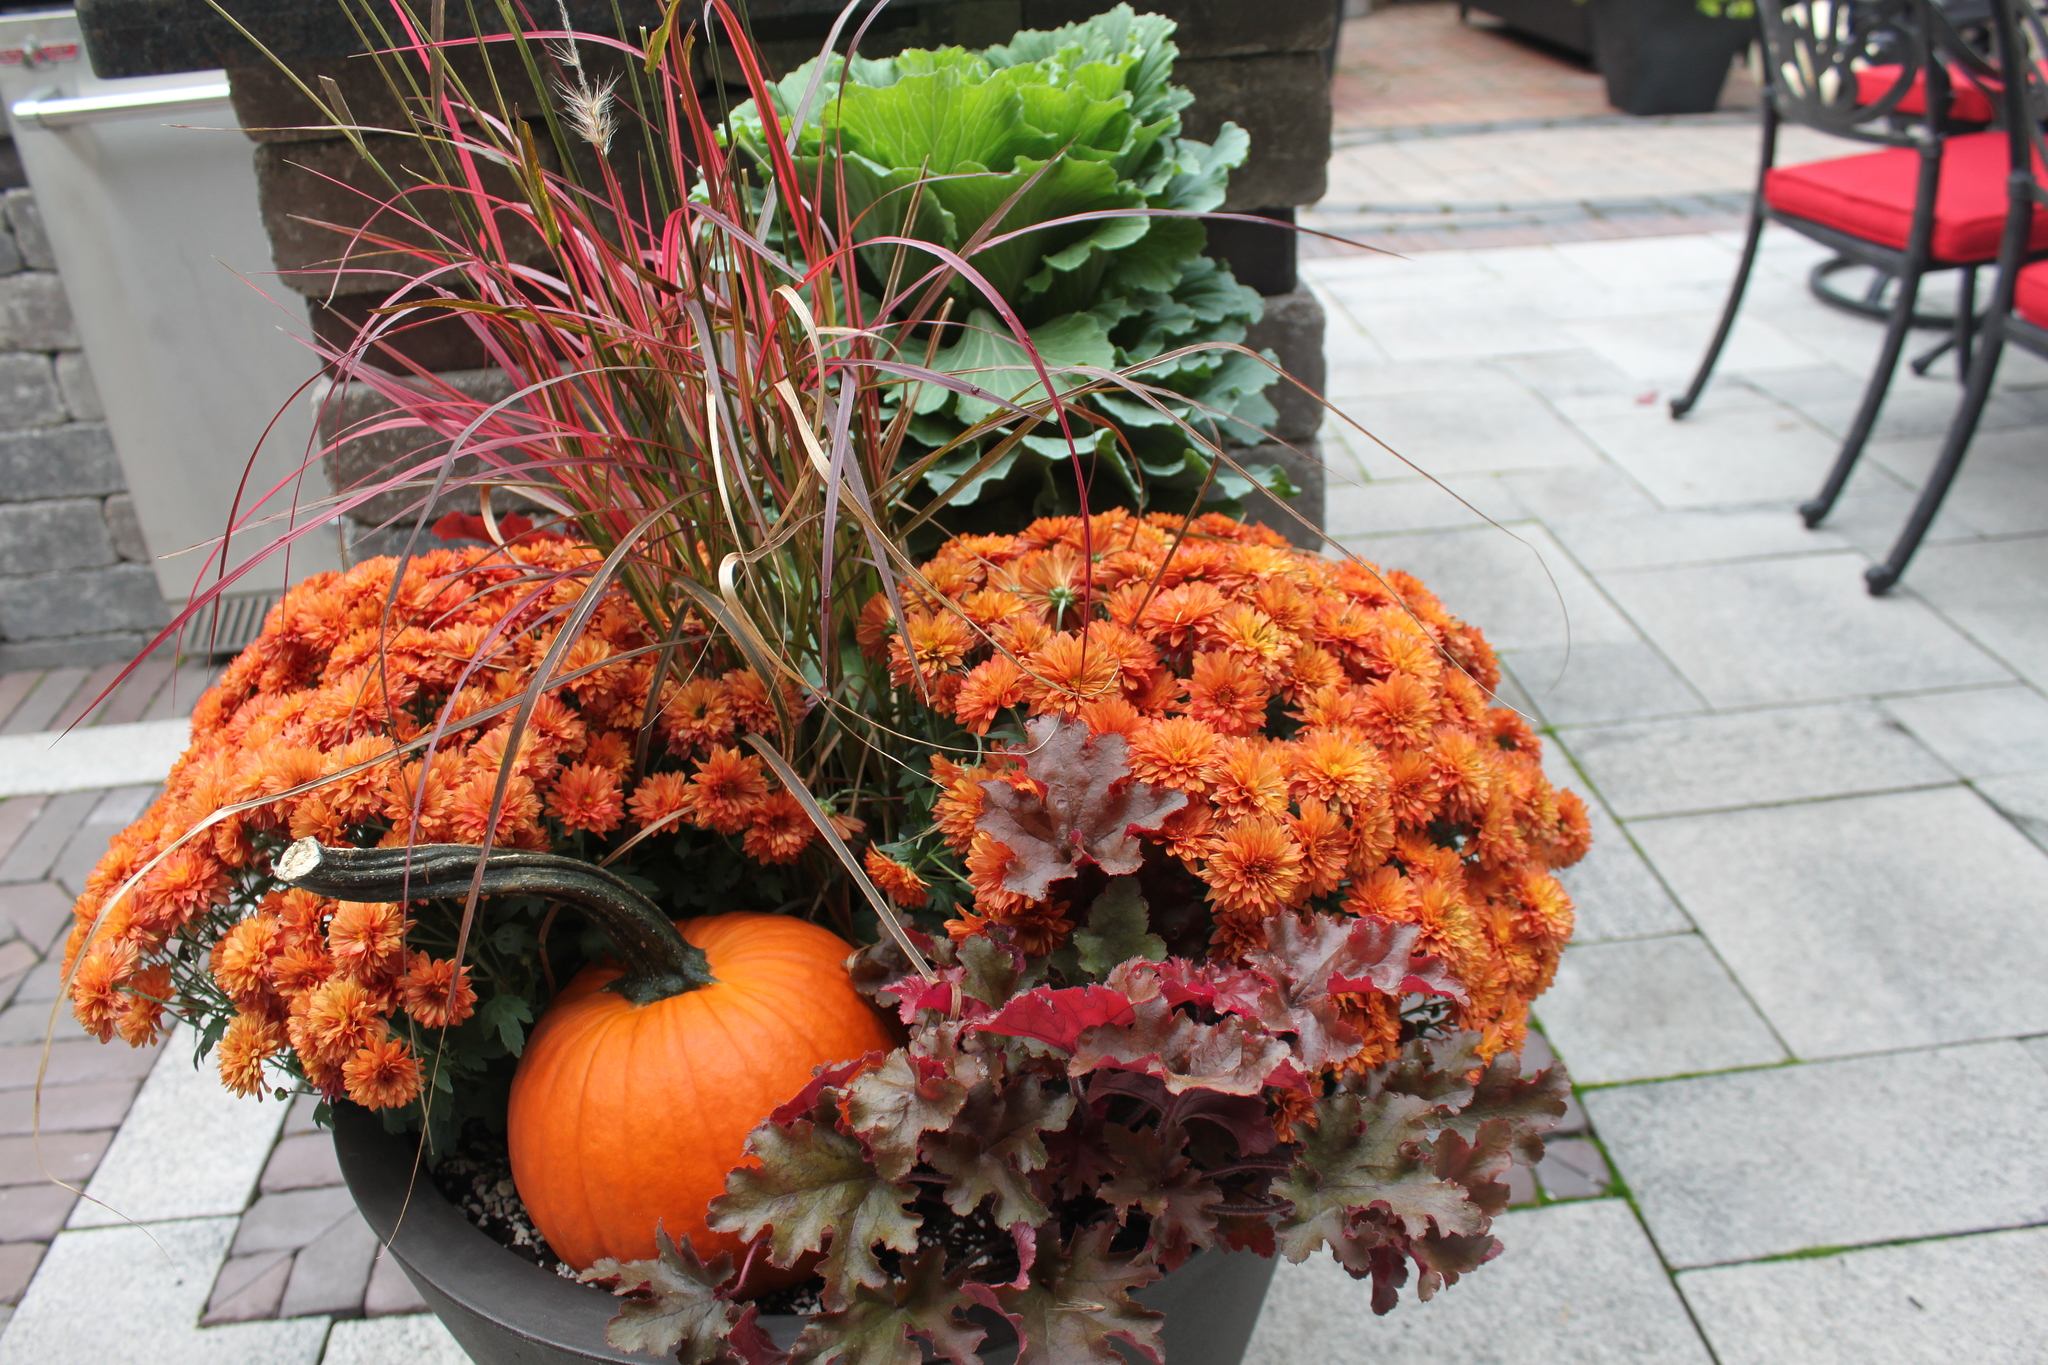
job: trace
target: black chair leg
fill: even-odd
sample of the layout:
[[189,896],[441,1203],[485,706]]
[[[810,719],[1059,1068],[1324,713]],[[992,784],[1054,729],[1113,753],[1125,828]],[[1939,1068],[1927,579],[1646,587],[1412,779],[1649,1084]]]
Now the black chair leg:
[[1977,313],[1977,285],[1978,267],[1973,266],[1963,269],[1959,289],[1956,338],[1958,354],[1958,380],[1967,385],[1973,369],[1973,351],[1979,319]]
[[1748,231],[1741,259],[1721,318],[1694,379],[1684,395],[1671,401],[1670,409],[1673,419],[1683,418],[1697,403],[1707,385],[1731,332],[1753,270],[1765,222],[1761,202],[1753,203]]
[[1953,324],[1948,333],[1934,346],[1911,362],[1911,367],[1915,375],[1924,378],[1941,358],[1952,350],[1958,354],[1958,384],[1967,384],[1971,368],[1974,335],[1976,324],[1976,267],[1967,267],[1959,272],[1959,286],[1957,308]]
[[1809,528],[1818,526],[1832,508],[1847,481],[1875,425],[1898,364],[1911,324],[1922,275],[1915,269],[1901,274],[1884,342],[1855,419],[1820,493],[1800,506],[1800,515]]
[[1944,337],[1928,350],[1910,362],[1910,367],[1916,376],[1924,378],[1941,358],[1959,346],[1959,335],[1953,332]]
[[1881,597],[1898,582],[1937,513],[1963,461],[1991,391],[2004,345],[2003,333],[1994,326],[1990,336],[1984,339],[1969,376],[1968,386],[1952,422],[1941,453],[1902,532],[1885,561],[1864,571],[1869,593]]

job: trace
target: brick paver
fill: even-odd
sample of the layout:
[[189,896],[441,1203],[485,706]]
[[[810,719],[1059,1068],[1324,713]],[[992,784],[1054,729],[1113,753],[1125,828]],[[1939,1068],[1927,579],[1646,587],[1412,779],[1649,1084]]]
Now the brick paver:
[[[1337,140],[1342,143],[1363,133],[1504,123],[1614,118],[1601,77],[1585,63],[1518,36],[1483,15],[1461,24],[1454,3],[1398,3],[1344,24],[1333,96]],[[1753,110],[1757,99],[1756,85],[1745,70],[1736,70],[1723,93],[1722,110]]]

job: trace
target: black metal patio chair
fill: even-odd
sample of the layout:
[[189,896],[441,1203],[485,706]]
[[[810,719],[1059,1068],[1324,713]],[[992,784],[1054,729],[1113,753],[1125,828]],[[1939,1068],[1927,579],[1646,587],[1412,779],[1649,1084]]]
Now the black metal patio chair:
[[2048,214],[2048,68],[2048,22],[2040,0],[1998,0],[1995,12],[2001,67],[2021,77],[2008,80],[2002,93],[2008,160],[2005,182],[2008,204],[1994,290],[1966,387],[1937,461],[1901,534],[1885,561],[1866,570],[1865,579],[1873,595],[1882,595],[1898,582],[1940,507],[1963,462],[1992,389],[2005,347],[2010,343],[2048,357],[2048,265],[2038,228]]
[[[1973,130],[1954,121],[1953,81],[1958,74],[1987,94],[1995,87],[1996,68],[1969,49],[1931,0],[1758,0],[1767,91],[1762,113],[1761,163],[1745,245],[1723,315],[1689,390],[1670,404],[1675,419],[1695,407],[1728,340],[1747,287],[1765,223],[1779,223],[1897,279],[1879,356],[1845,440],[1821,491],[1799,509],[1808,526],[1817,525],[1831,509],[1876,423],[1913,321],[1922,280],[1932,272],[1962,271],[1960,299],[1974,298],[1976,270],[1996,261],[2005,215],[2006,136],[2000,131]],[[1786,122],[1806,126],[1879,150],[1796,165],[1777,164],[1779,131]],[[2048,217],[2039,223],[2039,245],[2048,246]]]

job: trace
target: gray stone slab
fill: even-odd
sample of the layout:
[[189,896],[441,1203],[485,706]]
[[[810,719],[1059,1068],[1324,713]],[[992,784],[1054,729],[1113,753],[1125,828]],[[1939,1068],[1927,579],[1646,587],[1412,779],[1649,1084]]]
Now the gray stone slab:
[[[1917,501],[1917,489],[1907,487],[1880,467],[1868,470],[1845,490],[1822,528],[1874,559],[1882,559],[1891,552]],[[1978,540],[1984,534],[1945,503],[1923,539],[1923,547]]]
[[[1938,372],[1922,380],[1903,366],[1895,377],[1863,460],[1888,468],[1915,483],[1920,481],[1954,418],[1959,396],[1953,374]],[[1777,371],[1753,376],[1754,383],[1794,407],[1837,438],[1845,436],[1861,403],[1868,373],[1827,365],[1803,370]],[[1980,421],[1979,438],[1983,440],[2009,427],[2026,424],[2033,416],[2032,404],[2000,384]],[[1974,443],[1968,468],[1978,463],[1982,448]]]
[[1637,823],[1631,828],[1655,866],[1794,1054],[1814,1058],[2048,1031],[2048,858],[1971,791],[1943,789]]
[[1488,527],[1464,531],[1377,537],[1349,542],[1361,554],[1388,567],[1405,569],[1429,587],[1452,613],[1480,627],[1497,650],[1548,648],[1637,640],[1634,630],[1541,526],[1525,523],[1502,529]]
[[330,1325],[324,1317],[201,1328],[197,1325],[234,1227],[230,1217],[67,1232],[57,1237],[0,1342],[0,1363],[26,1365],[124,1358],[123,1340],[136,1348],[131,1357],[162,1365],[219,1365],[229,1361],[251,1365],[309,1365],[318,1360]]
[[[45,803],[34,821],[16,842],[12,850],[0,864],[0,882],[32,882],[44,878],[71,837],[88,816],[98,800],[97,792],[67,791]],[[47,749],[47,739],[11,737],[19,748]]]
[[68,933],[74,921],[72,912],[76,897],[52,881],[38,881],[27,883],[0,884],[0,926],[41,950],[49,948],[58,934]]
[[402,1360],[410,1365],[470,1365],[470,1358],[435,1317],[423,1314],[375,1318],[335,1323],[321,1365],[386,1365]]
[[1587,1199],[1605,1196],[1613,1186],[1612,1173],[1597,1144],[1583,1137],[1555,1137],[1546,1141],[1544,1155],[1535,1172],[1535,1178],[1546,1198],[1555,1201]]
[[[1710,305],[1662,314],[1587,320],[1568,324],[1564,330],[1574,344],[1590,349],[1638,379],[1674,388],[1690,379],[1718,320],[1719,310]],[[1721,361],[1728,376],[1810,366],[1824,357],[1768,321],[1744,315],[1740,320]]]
[[[2042,497],[2045,481],[2040,465],[2043,415],[2010,395],[1996,395],[2007,401],[1986,411],[1988,420],[1973,437],[1965,464],[1943,501],[1944,511],[1953,503],[1956,517],[1980,531],[2000,535],[2048,532],[2048,498]],[[1947,415],[1942,415],[1939,399],[1930,399],[1922,427],[1933,427],[1915,439],[1874,444],[1865,455],[1918,491],[1938,456],[1955,405],[1954,387],[1947,386]]]
[[1496,363],[1500,369],[1546,399],[1556,399],[1590,394],[1640,390],[1639,382],[1608,359],[1590,350],[1580,349],[1504,358]]
[[1841,550],[1849,547],[1844,539],[1827,528],[1808,529],[1791,509],[1738,507],[1665,510],[1630,516],[1588,515],[1546,518],[1546,525],[1588,571],[1651,568]]
[[1789,408],[1752,403],[1736,406],[1714,404],[1711,399],[1682,422],[1674,422],[1661,404],[1620,409],[1609,403],[1562,402],[1561,407],[1593,444],[1636,478],[1664,507],[1681,508],[1736,503],[1778,502],[1790,504],[1813,493],[1833,460],[1838,442]]
[[1597,466],[1511,473],[1499,476],[1499,480],[1531,515],[1547,523],[1566,518],[1595,515],[1620,517],[1655,510],[1658,504],[1629,473],[1605,462]]
[[2039,1361],[2048,1322],[2048,1229],[2034,1228],[1847,1252],[1838,1255],[1691,1271],[1678,1276],[1678,1285],[1723,1365],[1778,1365],[1789,1360],[1809,1365],[1863,1365],[1880,1360],[1905,1365],[1941,1365],[1960,1360],[2000,1365]]
[[1493,475],[1457,476],[1436,480],[1417,478],[1358,480],[1337,478],[1333,473],[1326,485],[1325,530],[1337,537],[1416,531],[1458,529],[1526,520],[1529,515],[1507,485]]
[[344,1218],[297,1253],[280,1308],[281,1315],[289,1317],[317,1313],[353,1314],[361,1311],[371,1268],[379,1247],[377,1237],[359,1215]]
[[1560,243],[1554,248],[1559,258],[1598,280],[1606,288],[1625,291],[1685,282],[1725,286],[1732,281],[1739,260],[1735,252],[1709,235],[1689,235]]
[[1561,745],[1547,738],[1542,760],[1549,780],[1579,793],[1586,801],[1592,839],[1590,850],[1579,863],[1556,873],[1574,901],[1576,916],[1575,942],[1595,942],[1652,936],[1692,930],[1692,923],[1606,807],[1573,768]]
[[1874,704],[1857,703],[1762,710],[1570,729],[1559,738],[1604,797],[1624,819],[1875,792],[1950,782],[1951,771]]
[[1554,983],[1537,1004],[1537,1015],[1555,1047],[1568,1059],[1573,1080],[1580,1085],[1632,1081],[1775,1063],[1787,1058],[1782,1046],[1702,937],[1688,934],[1625,942],[1574,945],[1566,950]]
[[2038,1139],[2048,1116],[2048,1085],[2019,1044],[2004,1041],[1590,1091],[1584,1098],[1593,1122],[1634,1195],[1661,1253],[1675,1267],[1717,1264],[1806,1250],[1993,1229],[2048,1219],[2048,1150]]
[[398,1261],[387,1253],[380,1253],[373,1265],[363,1299],[363,1309],[366,1315],[374,1317],[395,1314],[412,1314],[425,1311],[426,1305]]
[[292,1258],[288,1253],[271,1252],[229,1257],[222,1267],[210,1295],[202,1323],[208,1327],[224,1323],[276,1318],[292,1269]]
[[340,1184],[342,1180],[331,1137],[322,1131],[287,1135],[279,1143],[266,1162],[260,1181],[260,1187],[265,1193]]
[[1510,1212],[1493,1225],[1506,1248],[1500,1257],[1424,1305],[1408,1299],[1385,1318],[1371,1318],[1368,1289],[1326,1256],[1279,1267],[1246,1358],[1247,1365],[1295,1365],[1308,1361],[1409,1365],[1637,1365],[1648,1360],[1673,1365],[1710,1360],[1640,1225],[1622,1200],[1605,1200]]
[[241,1217],[233,1248],[237,1255],[302,1248],[359,1217],[346,1189],[337,1185],[263,1194]]
[[87,1190],[93,1201],[82,1201],[73,1217],[73,1226],[99,1226],[119,1222],[239,1213],[246,1207],[284,1116],[284,1105],[252,1101],[225,1090],[212,1070],[193,1067],[189,1039],[181,1035],[169,1041]]
[[2033,774],[2017,777],[1991,779],[1976,784],[1978,791],[2003,815],[2044,850],[2048,852],[2048,774]]
[[1706,703],[1655,649],[1640,640],[1614,643],[1583,643],[1572,646],[1519,650],[1503,655],[1502,660],[1549,725],[1556,726],[1695,713],[1705,709]]
[[1883,709],[1965,777],[1976,778],[2048,772],[2048,699],[2030,687],[2014,687],[1931,694],[1886,700]]
[[2008,670],[1911,595],[1871,598],[1861,577],[1864,561],[1859,555],[1823,555],[1601,575],[1602,585],[1690,682],[1718,707],[1772,704],[2005,681]]
[[1904,584],[2036,686],[2048,686],[2048,537],[2029,537],[1998,541],[1932,545],[1922,549],[1910,569]]
[[1359,319],[1367,332],[1397,361],[1420,362],[1471,360],[1583,348],[1602,349],[1556,319],[1532,307],[1494,304],[1482,298],[1448,299],[1441,297],[1425,302],[1388,302]]
[[1590,444],[1546,402],[1525,390],[1504,387],[1478,396],[1439,384],[1426,390],[1354,399],[1344,403],[1345,412],[1390,451],[1350,434],[1355,448],[1373,478],[1391,478],[1593,465],[1599,458]]

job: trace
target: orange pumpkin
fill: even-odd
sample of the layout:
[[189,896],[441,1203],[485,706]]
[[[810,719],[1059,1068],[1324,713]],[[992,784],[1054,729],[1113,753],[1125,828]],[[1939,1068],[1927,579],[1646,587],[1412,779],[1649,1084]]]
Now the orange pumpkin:
[[654,1257],[656,1224],[706,1257],[742,1249],[739,1240],[706,1226],[707,1206],[743,1159],[745,1138],[768,1114],[803,1088],[817,1066],[896,1045],[883,1018],[855,991],[844,965],[852,948],[827,929],[785,915],[732,913],[678,923],[684,939],[703,954],[712,981],[638,1003],[611,989],[625,970],[609,962],[582,970],[547,1010],[528,1040],[509,1097],[509,1146],[515,1186],[538,1230],[564,1262],[581,1269],[606,1256],[627,1260]]

